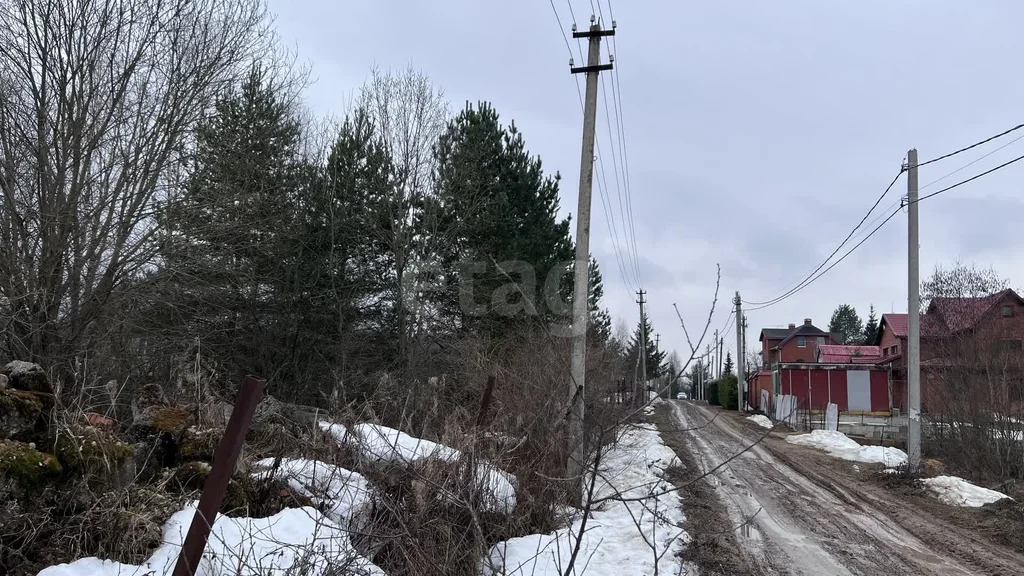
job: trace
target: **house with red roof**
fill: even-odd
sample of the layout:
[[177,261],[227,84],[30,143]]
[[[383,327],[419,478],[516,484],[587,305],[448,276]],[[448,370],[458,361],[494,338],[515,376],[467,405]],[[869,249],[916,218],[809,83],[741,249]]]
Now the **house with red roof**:
[[[908,334],[908,314],[882,314],[876,340],[869,345],[840,345],[837,337],[817,328],[807,319],[802,326],[790,325],[788,329],[764,328],[760,336],[764,369],[748,378],[748,403],[763,410],[762,391],[772,399],[777,393],[797,396],[800,409],[821,410],[828,403],[837,403],[841,412],[874,414],[905,413],[907,404],[907,381],[906,354]],[[984,297],[934,298],[920,317],[921,334],[922,404],[923,411],[944,411],[943,402],[964,402],[963,385],[975,382],[1013,382],[1003,374],[996,378],[985,379],[983,370],[1011,366],[1024,372],[1024,299],[1013,290],[1007,289]],[[1000,384],[1001,389],[977,385],[977,396],[966,395],[972,402],[984,405],[1024,402],[1024,383],[1020,390],[1010,391],[1011,384]],[[957,393],[943,395],[950,389]]]
[[[1020,353],[1024,342],[1024,299],[1010,288],[987,296],[955,298],[933,298],[921,318],[922,410],[941,409],[938,372],[944,367],[979,362],[982,356]],[[878,364],[891,370],[893,380],[895,408],[904,408],[906,400],[906,346],[908,334],[908,314],[883,314],[875,342],[883,357]]]

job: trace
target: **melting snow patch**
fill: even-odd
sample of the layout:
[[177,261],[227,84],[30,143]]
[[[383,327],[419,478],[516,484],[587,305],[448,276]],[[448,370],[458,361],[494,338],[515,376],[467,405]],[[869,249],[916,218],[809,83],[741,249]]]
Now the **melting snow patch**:
[[[311,507],[284,510],[268,518],[231,518],[220,515],[215,519],[207,546],[195,576],[251,576],[299,572],[311,576],[343,573],[364,576],[384,576],[385,572],[357,553],[351,545],[347,531]],[[193,503],[171,516],[163,528],[163,543],[145,564],[136,566],[95,558],[88,558],[44,569],[38,576],[166,576],[171,574],[185,536],[193,518],[197,504]]]
[[905,452],[897,448],[876,446],[862,446],[841,432],[825,430],[814,430],[809,434],[796,435],[787,437],[787,442],[821,449],[836,457],[847,460],[868,463],[878,463],[893,466],[905,465],[907,461],[907,456]]
[[[461,461],[464,455],[459,450],[424,439],[417,438],[395,429],[375,424],[358,424],[349,428],[322,420],[319,427],[331,435],[337,442],[355,447],[363,457],[374,463],[410,464],[433,458],[444,462],[455,463]],[[482,490],[481,500],[486,510],[509,513],[516,505],[516,477],[499,469],[490,462],[477,462],[473,474],[476,488]]]
[[978,507],[1009,497],[1002,493],[975,485],[961,478],[953,476],[939,476],[932,478],[921,480],[929,489],[933,491],[942,502],[950,505],[964,507]]
[[293,490],[311,499],[323,508],[327,514],[334,522],[345,525],[352,515],[369,502],[370,491],[366,479],[361,475],[343,468],[314,460],[284,458],[279,461],[277,469],[273,469],[275,458],[268,458],[257,462],[256,466],[263,470],[254,474],[258,477],[267,476],[276,476],[285,480]]
[[758,414],[747,417],[747,419],[752,421],[762,427],[767,428],[773,428],[774,425],[770,419],[766,416],[762,414]]
[[565,571],[581,530],[583,534],[573,573],[600,575],[623,574],[655,574],[653,556],[661,557],[659,573],[676,574],[680,568],[676,554],[690,538],[680,527],[685,518],[679,506],[679,500],[670,483],[663,478],[664,469],[678,463],[674,453],[663,444],[657,431],[651,426],[638,426],[626,431],[604,455],[595,486],[595,499],[621,495],[627,498],[642,498],[631,502],[607,500],[592,513],[584,527],[578,514],[571,526],[548,534],[536,534],[508,540],[492,547],[488,563],[483,570],[484,575],[500,574],[510,576],[557,576]]

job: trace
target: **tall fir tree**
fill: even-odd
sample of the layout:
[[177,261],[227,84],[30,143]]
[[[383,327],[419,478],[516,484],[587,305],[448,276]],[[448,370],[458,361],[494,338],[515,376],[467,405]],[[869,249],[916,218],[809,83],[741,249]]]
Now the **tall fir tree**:
[[164,286],[177,295],[170,321],[179,323],[181,333],[203,339],[206,349],[230,367],[240,372],[277,373],[282,369],[280,320],[288,315],[287,295],[295,264],[291,232],[296,224],[295,209],[304,174],[299,154],[301,128],[284,96],[261,67],[255,66],[239,88],[217,100],[211,116],[197,127],[194,158],[184,189],[170,199],[160,221],[164,231],[160,276]]
[[603,296],[603,278],[596,259],[591,256],[589,272],[590,277],[589,284],[589,300],[588,305],[590,322],[588,338],[595,344],[603,345],[611,341],[612,331],[612,323],[610,314],[607,309],[601,308],[601,300]]
[[869,310],[869,315],[864,327],[863,344],[866,345],[873,345],[877,337],[879,326],[874,307],[872,303]]
[[431,235],[430,249],[439,266],[440,287],[434,293],[439,313],[455,327],[495,334],[504,333],[529,316],[547,318],[568,313],[565,302],[572,289],[564,263],[573,260],[568,219],[558,220],[558,178],[544,175],[540,159],[530,155],[516,125],[501,126],[497,112],[485,101],[474,107],[469,105],[452,120],[436,146],[435,195],[428,199],[425,227]]
[[638,324],[630,340],[629,346],[627,350],[627,357],[633,364],[640,357],[641,335],[643,332],[646,346],[646,373],[648,379],[658,378],[662,372],[662,366],[666,353],[659,350],[655,342],[652,325],[645,312],[644,318]]
[[726,358],[724,364],[723,370],[723,374],[728,375],[732,375],[734,366],[733,361],[731,357],[731,352],[727,351]]

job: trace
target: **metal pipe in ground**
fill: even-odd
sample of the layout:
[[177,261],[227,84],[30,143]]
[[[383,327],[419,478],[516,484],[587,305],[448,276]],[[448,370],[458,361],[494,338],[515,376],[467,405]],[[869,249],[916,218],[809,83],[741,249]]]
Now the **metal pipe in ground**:
[[213,522],[222,503],[231,476],[253,418],[255,409],[263,395],[265,385],[264,381],[248,375],[243,382],[226,429],[217,450],[210,475],[206,479],[200,501],[173,571],[173,576],[195,576],[195,571],[199,564],[211,530]]

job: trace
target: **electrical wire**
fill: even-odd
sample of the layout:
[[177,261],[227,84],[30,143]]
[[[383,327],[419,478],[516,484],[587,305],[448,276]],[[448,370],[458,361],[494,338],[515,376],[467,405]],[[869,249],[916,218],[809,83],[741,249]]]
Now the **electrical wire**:
[[[618,229],[615,225],[615,219],[610,207],[611,205],[605,194],[606,180],[603,159],[600,149],[599,139],[595,144],[597,148],[597,161],[599,168],[599,177],[595,178],[607,225],[613,234],[613,250],[622,280],[628,295],[632,296],[636,289],[630,281],[628,272],[629,266],[624,261],[629,261],[627,248],[627,259],[622,256],[623,249],[619,244],[619,239]],[[571,59],[573,56],[572,50],[553,0],[549,0],[550,4]],[[581,111],[584,109],[583,97],[578,78],[574,74]],[[575,25],[575,18],[572,8],[571,0],[566,1]],[[582,48],[578,46],[582,59]],[[605,177],[602,185],[601,177]],[[635,268],[635,258],[633,258]]]
[[1024,127],[1024,122],[1002,132],[970,145],[927,161],[918,164],[919,167],[931,164],[948,158],[982,145],[1006,135]]
[[874,211],[882,200],[890,191],[904,171],[902,168],[886,188],[883,193],[879,196],[869,210],[855,227],[850,232],[846,237],[826,259],[821,262],[812,272],[795,286],[786,292],[779,296],[765,301],[744,301],[744,303],[755,306],[764,306],[771,305],[785,299],[794,294],[820,270],[849,242],[851,238],[861,227],[867,219]]
[[920,197],[918,198],[917,202],[933,197],[963,185],[977,179],[1022,160],[1024,160],[1024,154],[1004,163],[969,178],[947,187]]
[[[796,290],[798,292],[809,285],[828,272],[845,259],[862,245],[895,216],[901,212],[901,208],[892,212],[866,236],[855,245],[840,258],[808,282]],[[1024,159],[1024,154],[1013,159],[947,187],[932,193],[919,197],[917,203],[949,191],[1006,167]],[[748,309],[750,311],[754,311],[766,308],[777,302]]]
[[1024,133],[1009,142],[999,147],[952,171],[943,176],[932,181],[920,187],[919,191],[928,188],[937,183],[977,163],[986,158],[991,156],[997,152],[1006,148],[1024,138]]

